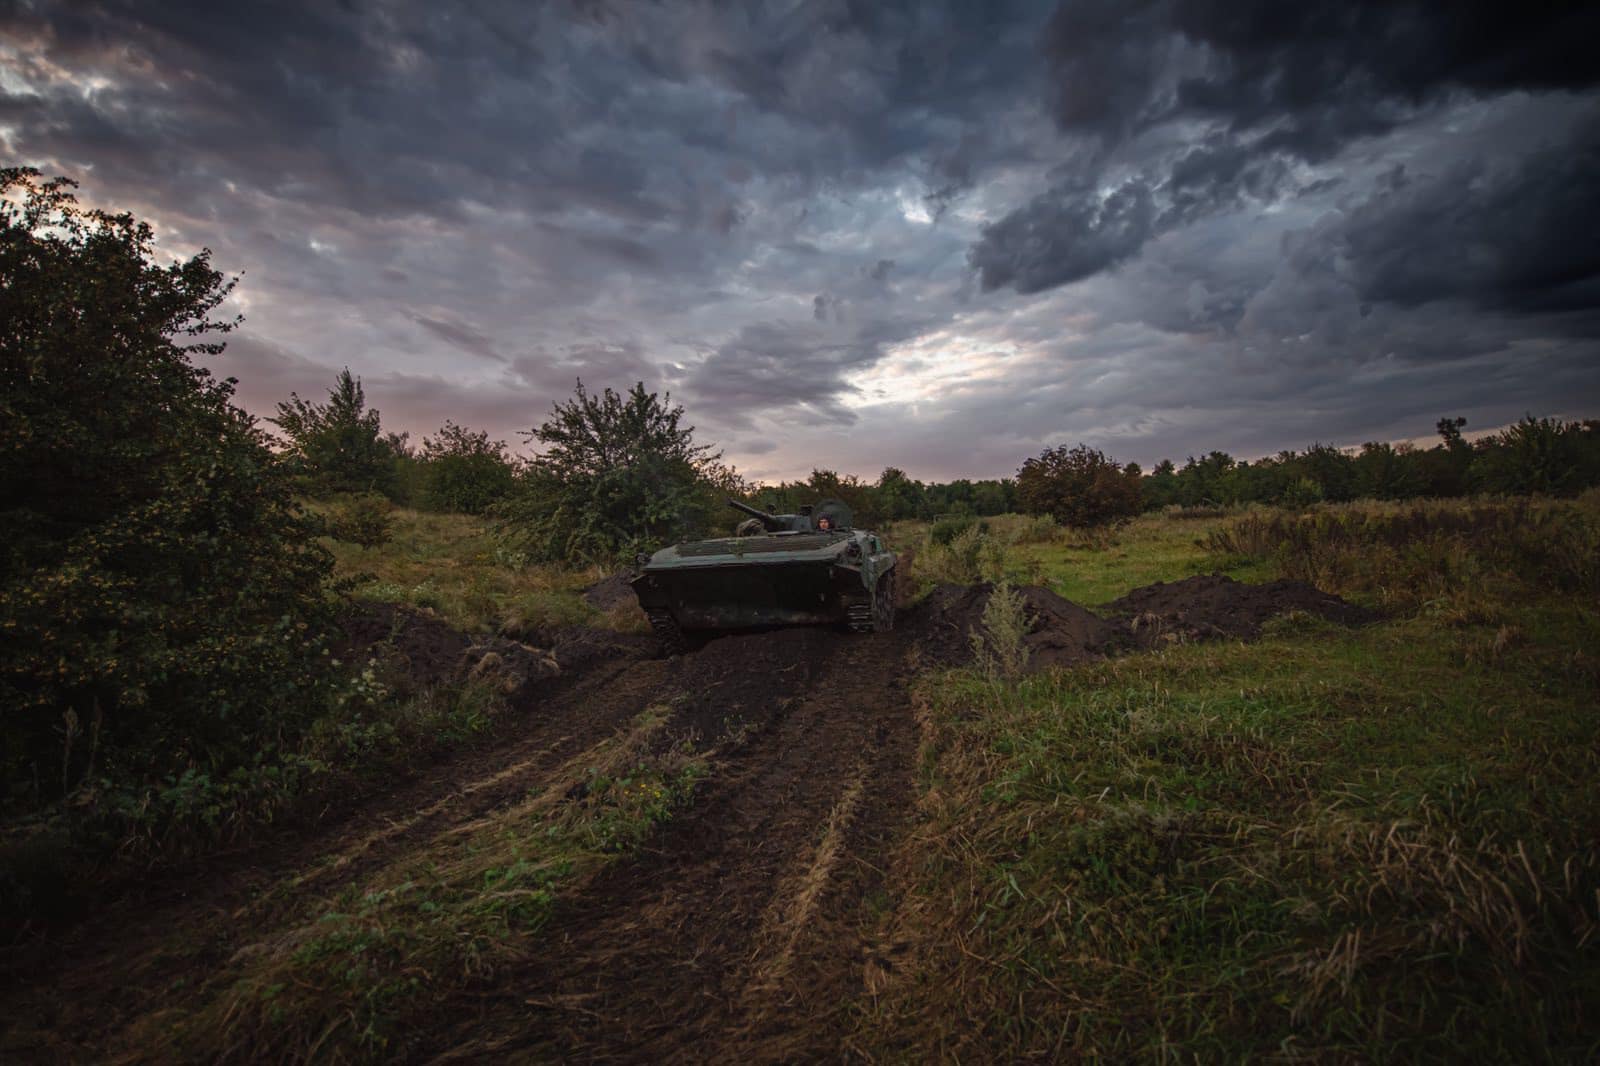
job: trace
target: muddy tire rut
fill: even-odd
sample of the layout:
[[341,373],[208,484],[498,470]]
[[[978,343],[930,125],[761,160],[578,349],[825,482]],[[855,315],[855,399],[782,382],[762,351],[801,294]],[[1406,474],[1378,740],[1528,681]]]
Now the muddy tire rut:
[[[454,1019],[411,1048],[415,1059],[440,1062],[514,1053],[539,1060],[652,1062],[744,1056],[766,1061],[837,1051],[847,1020],[840,1011],[860,993],[886,857],[912,807],[917,732],[901,679],[907,643],[888,634],[856,639],[823,631],[802,631],[805,648],[790,676],[804,687],[754,723],[687,813],[672,821],[644,853],[603,873],[547,932],[548,952],[518,972],[498,975],[493,988],[451,1008]],[[713,658],[732,652],[745,637],[715,642],[696,654]]]

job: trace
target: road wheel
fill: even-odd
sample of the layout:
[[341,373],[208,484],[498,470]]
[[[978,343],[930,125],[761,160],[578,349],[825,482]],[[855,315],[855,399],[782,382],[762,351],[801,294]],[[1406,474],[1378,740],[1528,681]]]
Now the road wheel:
[[664,610],[651,610],[646,613],[652,628],[660,642],[663,652],[667,655],[677,655],[685,653],[688,649],[688,643],[682,630],[670,613]]
[[895,572],[892,568],[880,578],[874,591],[873,612],[873,631],[880,632],[891,630],[894,623],[896,608]]

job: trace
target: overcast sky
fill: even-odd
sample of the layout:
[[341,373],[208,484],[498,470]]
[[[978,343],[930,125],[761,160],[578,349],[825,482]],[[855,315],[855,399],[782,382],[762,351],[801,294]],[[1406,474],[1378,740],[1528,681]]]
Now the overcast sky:
[[0,1],[0,157],[81,180],[83,199],[149,217],[172,253],[212,247],[218,268],[243,275],[236,304],[247,320],[214,367],[239,379],[240,402],[260,415],[291,392],[321,397],[342,365],[359,374],[388,427],[422,436],[448,417],[516,443],[574,384],[665,389],[747,475],[776,479],[822,466],[872,477],[889,464],[925,479],[1008,475],[1045,445],[1083,441],[1143,464],[1219,448],[1247,457],[1308,444],[1417,437],[1445,414],[1485,427],[1531,414],[1600,415],[1600,6],[1280,0],[1067,0],[1061,3],[541,3]]

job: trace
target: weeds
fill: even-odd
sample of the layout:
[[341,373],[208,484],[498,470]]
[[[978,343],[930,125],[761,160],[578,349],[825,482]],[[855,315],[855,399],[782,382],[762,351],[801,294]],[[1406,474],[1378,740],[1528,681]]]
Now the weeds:
[[920,580],[942,583],[969,585],[987,581],[1004,581],[1020,579],[1026,583],[1038,583],[1039,574],[1032,560],[1019,556],[998,539],[986,532],[981,526],[974,524],[957,534],[946,544],[931,542],[916,558],[916,575]]
[[[1442,516],[1430,505],[1325,508],[1303,516],[1246,513],[1204,540],[1208,549],[1288,567],[1318,565],[1378,597],[1400,588],[1417,609],[1381,625],[1349,630],[1300,614],[1266,624],[1260,643],[1182,645],[1016,682],[988,662],[991,634],[973,636],[982,669],[925,679],[916,692],[925,705],[923,820],[898,854],[902,900],[879,934],[905,951],[861,1008],[855,1039],[868,1058],[1024,1060],[1028,1058],[1588,1061],[1596,1048],[1593,1009],[1600,993],[1600,750],[1591,713],[1600,665],[1589,651],[1600,637],[1589,578],[1592,503],[1523,505],[1488,500]],[[1122,544],[1099,556],[1053,544],[1077,571],[1150,564],[1181,575],[1202,547],[1140,519]]]
[[972,630],[970,637],[975,667],[993,682],[1014,680],[1022,675],[1027,666],[1030,652],[1024,641],[1032,624],[1022,595],[1009,584],[1002,582],[994,586],[985,607],[980,628]]
[[1461,505],[1417,504],[1402,506],[1355,505],[1298,513],[1257,511],[1212,531],[1203,544],[1219,557],[1270,560],[1286,575],[1333,591],[1378,592],[1390,600],[1419,603],[1500,578],[1558,591],[1593,592],[1600,589],[1600,517],[1592,508],[1568,503],[1537,502],[1523,499]]

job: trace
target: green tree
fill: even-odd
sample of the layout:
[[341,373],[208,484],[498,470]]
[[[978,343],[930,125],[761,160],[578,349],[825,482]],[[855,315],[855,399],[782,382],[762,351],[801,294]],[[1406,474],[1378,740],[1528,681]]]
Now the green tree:
[[1071,449],[1061,447],[1045,449],[1039,457],[1027,460],[1019,470],[1016,482],[1018,500],[1025,513],[1050,515],[1063,525],[1082,528],[1101,526],[1138,514],[1142,506],[1141,479],[1136,467],[1129,471],[1103,453],[1082,443]]
[[1367,442],[1355,460],[1356,490],[1358,495],[1368,498],[1393,500],[1409,498],[1420,492],[1421,483],[1409,445],[1400,450],[1385,442]]
[[1470,480],[1478,490],[1503,493],[1558,495],[1570,494],[1584,487],[1583,466],[1584,426],[1578,423],[1565,423],[1549,418],[1536,419],[1529,415],[1487,441],[1469,469]]
[[293,462],[310,490],[317,493],[376,491],[393,497],[398,487],[396,464],[397,451],[406,448],[405,438],[382,433],[379,410],[367,407],[361,382],[345,367],[339,375],[326,403],[311,403],[292,393],[289,400],[278,403],[277,416],[268,420],[280,428]]
[[1176,467],[1171,459],[1162,459],[1153,469],[1150,475],[1142,480],[1141,488],[1144,509],[1158,509],[1178,502],[1179,487]]
[[65,179],[41,182],[37,170],[0,170],[0,634],[0,769],[9,788],[0,802],[13,810],[45,803],[93,782],[92,794],[140,808],[181,773],[217,773],[263,757],[276,739],[324,707],[331,676],[325,653],[332,626],[322,584],[332,568],[265,439],[249,416],[231,404],[232,379],[219,381],[189,359],[222,352],[216,337],[238,321],[211,317],[233,286],[212,267],[209,252],[160,266],[151,228],[131,215],[82,210]]
[[876,486],[879,513],[886,520],[900,520],[918,517],[922,513],[927,491],[922,483],[909,478],[903,470],[889,466],[881,474]]
[[492,441],[486,431],[472,431],[447,420],[435,436],[425,438],[420,456],[424,466],[423,504],[433,510],[480,514],[509,495],[515,485],[516,468],[503,441]]
[[612,563],[638,552],[703,533],[722,512],[717,495],[746,488],[712,447],[694,443],[692,426],[682,425],[683,407],[637,383],[624,395],[607,388],[599,395],[590,394],[579,380],[572,399],[556,402],[547,421],[524,435],[543,450],[527,463],[516,491],[498,509],[507,531],[543,560],[566,563]]

